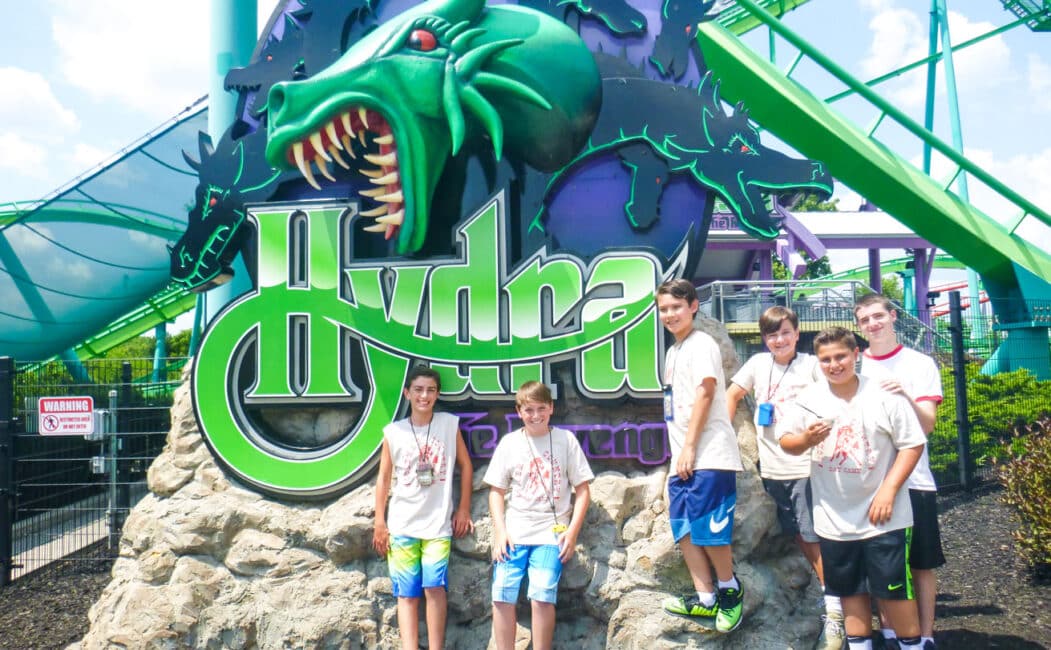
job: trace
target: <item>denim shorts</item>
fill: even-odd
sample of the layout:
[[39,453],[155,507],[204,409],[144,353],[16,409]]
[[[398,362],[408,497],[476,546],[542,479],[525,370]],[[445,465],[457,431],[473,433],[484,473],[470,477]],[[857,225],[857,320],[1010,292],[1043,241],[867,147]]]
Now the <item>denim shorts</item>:
[[562,570],[562,563],[559,557],[559,549],[557,545],[516,545],[514,550],[509,552],[509,559],[495,563],[493,573],[492,598],[493,602],[516,603],[523,578],[528,577],[527,596],[530,600],[552,604],[556,603],[558,585]]

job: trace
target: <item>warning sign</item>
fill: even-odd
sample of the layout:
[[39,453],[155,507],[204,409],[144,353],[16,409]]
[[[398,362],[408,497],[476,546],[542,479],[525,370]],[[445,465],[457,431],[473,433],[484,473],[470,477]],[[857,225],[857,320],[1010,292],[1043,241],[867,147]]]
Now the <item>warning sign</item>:
[[41,435],[88,435],[94,433],[93,397],[42,397],[38,399],[38,430]]

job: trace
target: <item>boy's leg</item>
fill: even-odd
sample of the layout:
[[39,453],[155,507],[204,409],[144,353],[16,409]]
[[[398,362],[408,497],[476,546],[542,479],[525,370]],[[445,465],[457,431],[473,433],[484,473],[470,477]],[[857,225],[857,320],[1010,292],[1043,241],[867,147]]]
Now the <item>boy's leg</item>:
[[912,572],[915,590],[922,638],[933,638],[937,589],[935,569],[945,564],[945,559],[942,549],[937,507],[937,493],[933,491],[910,490],[910,500],[914,516],[914,523],[910,545],[909,562]]
[[880,605],[889,625],[899,639],[917,638],[921,635],[913,582],[908,564],[908,552],[911,542],[911,529],[902,529],[889,532],[864,540],[866,572],[871,594],[880,600]]
[[512,650],[514,646],[517,620],[515,607],[528,560],[528,546],[518,545],[510,552],[508,559],[494,564],[493,571],[492,599],[493,603],[493,639],[497,650]]
[[696,591],[703,593],[715,593],[716,589],[708,556],[704,548],[694,545],[688,535],[679,541],[679,546]]
[[444,645],[447,609],[447,571],[451,548],[451,539],[446,537],[422,541],[422,568],[422,585],[426,595],[426,614],[429,648],[436,650],[442,650]]
[[444,587],[425,588],[426,600],[426,615],[429,649],[440,650],[444,648],[447,608],[447,593]]
[[423,594],[422,582],[423,578],[422,563],[422,541],[416,538],[401,536],[391,536],[388,554],[388,568],[392,583],[392,592],[398,599],[397,613],[400,639],[404,650],[416,650],[418,646],[418,629],[419,601]]
[[527,594],[531,602],[532,614],[532,643],[534,650],[551,650],[552,646],[556,618],[555,607],[558,586],[562,570],[562,563],[559,557],[558,545],[542,545],[531,547],[528,563],[528,589]]
[[865,540],[841,541],[821,538],[819,542],[824,569],[826,594],[841,598],[844,632],[849,636],[869,638],[871,631],[871,603],[866,587]]
[[733,580],[732,556],[730,545],[732,541],[733,517],[736,501],[736,477],[734,472],[713,470],[697,470],[687,482],[673,476],[669,483],[669,512],[673,536],[679,544],[695,587],[698,591],[713,592],[717,586],[713,580],[710,565],[714,566],[717,579],[725,581]]

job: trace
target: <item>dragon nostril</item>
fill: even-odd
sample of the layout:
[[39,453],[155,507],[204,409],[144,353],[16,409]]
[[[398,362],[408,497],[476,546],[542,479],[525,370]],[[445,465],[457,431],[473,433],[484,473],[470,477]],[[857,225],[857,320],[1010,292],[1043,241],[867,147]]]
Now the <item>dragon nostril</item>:
[[268,95],[267,108],[269,112],[275,115],[279,114],[284,104],[285,96],[284,84],[274,84]]

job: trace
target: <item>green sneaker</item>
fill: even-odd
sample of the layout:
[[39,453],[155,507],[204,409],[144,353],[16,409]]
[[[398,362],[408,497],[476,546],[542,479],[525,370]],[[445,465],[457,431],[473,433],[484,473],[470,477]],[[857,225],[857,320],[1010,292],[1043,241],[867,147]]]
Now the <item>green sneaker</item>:
[[743,586],[739,584],[738,588],[719,589],[717,600],[716,630],[723,633],[727,633],[736,629],[741,624],[743,617]]
[[710,618],[716,616],[718,608],[717,602],[708,607],[701,604],[696,593],[692,593],[677,597],[670,597],[665,599],[662,604],[664,609],[671,613],[685,616],[696,617],[705,617]]

